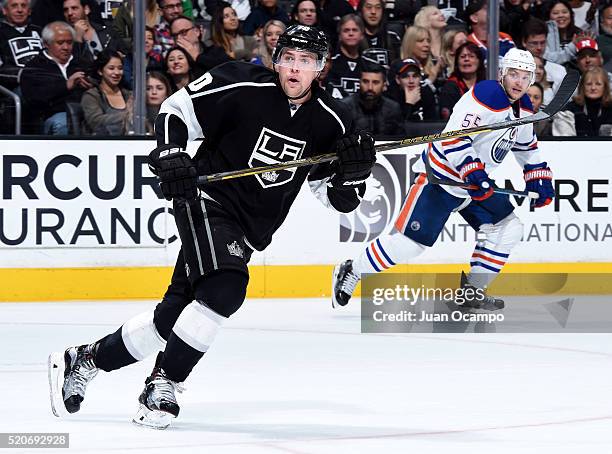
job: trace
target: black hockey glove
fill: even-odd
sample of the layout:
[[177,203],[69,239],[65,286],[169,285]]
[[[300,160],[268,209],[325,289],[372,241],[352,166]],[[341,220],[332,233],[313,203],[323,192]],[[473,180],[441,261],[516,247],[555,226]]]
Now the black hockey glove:
[[336,153],[338,156],[336,163],[336,172],[331,179],[330,183],[334,188],[341,189],[346,189],[353,188],[361,184],[369,177],[372,168],[376,160],[376,153],[373,136],[366,132],[360,132],[347,135],[336,142]]
[[153,173],[159,177],[161,190],[166,200],[170,200],[174,198],[182,198],[189,199],[197,197],[197,171],[189,155],[181,150],[179,146],[172,144],[160,146],[150,152],[148,159],[148,163]]

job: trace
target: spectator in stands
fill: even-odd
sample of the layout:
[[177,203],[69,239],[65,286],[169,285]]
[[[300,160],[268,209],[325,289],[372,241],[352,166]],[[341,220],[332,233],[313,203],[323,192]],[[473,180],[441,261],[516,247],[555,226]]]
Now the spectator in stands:
[[554,96],[554,92],[552,88],[551,83],[547,80],[547,76],[545,68],[545,64],[544,60],[540,57],[534,55],[534,60],[536,64],[536,82],[542,87],[543,93],[542,107],[546,107],[551,100],[552,100]]
[[265,66],[272,70],[272,53],[280,36],[285,32],[286,28],[285,24],[283,22],[276,20],[271,20],[264,25],[262,38],[255,53],[252,63]]
[[396,61],[393,65],[392,72],[395,76],[395,82],[397,83],[390,86],[387,92],[387,96],[396,101],[400,106],[403,119],[409,122],[436,121],[438,117],[435,95],[429,83],[425,83],[420,64],[415,59],[409,58],[408,59]]
[[515,43],[520,43],[523,35],[523,26],[531,17],[531,8],[532,2],[528,0],[504,0],[500,8],[500,16],[499,21],[500,31],[508,33]]
[[161,105],[172,93],[170,84],[166,76],[160,72],[155,71],[147,72],[146,83],[146,130],[148,135],[154,135],[154,126],[155,120],[159,112]]
[[113,50],[118,50],[118,45],[121,41],[113,42],[110,31],[103,25],[91,22],[88,17],[91,12],[91,9],[88,3],[89,0],[63,0],[63,8],[65,21],[73,27],[76,33],[75,41],[84,44],[86,50],[88,50],[94,60],[105,48],[109,47]]
[[[534,113],[536,113],[543,107],[544,89],[540,83],[536,82],[530,86],[527,93],[531,101],[533,108]],[[533,124],[535,132],[538,138],[548,136],[552,136],[552,119],[548,119],[546,120],[540,121]]]
[[556,0],[550,3],[547,16],[548,20],[547,23],[548,31],[545,58],[556,63],[563,64],[575,58],[576,54],[576,48],[575,43],[586,36],[583,31],[574,25],[573,11],[567,0]]
[[[32,23],[42,28],[51,22],[60,21],[65,21],[65,19],[62,0],[37,0],[32,3],[32,12],[31,19]],[[89,17],[91,21],[102,24],[103,20],[101,14],[101,9],[96,1],[92,0],[89,4],[91,11]]]
[[388,64],[400,57],[401,36],[397,32],[388,29],[384,14],[385,4],[385,0],[360,0],[358,7],[358,12],[364,21],[365,29],[365,37],[370,48],[379,48],[386,49],[388,53],[386,61]]
[[583,75],[585,73],[590,69],[597,67],[603,67],[603,59],[596,41],[591,38],[584,38],[576,43],[576,47],[577,51],[576,60],[578,68]]
[[290,21],[289,16],[285,10],[278,4],[278,0],[259,0],[257,5],[251,12],[245,21],[244,26],[244,33],[248,35],[254,35],[257,30],[265,25],[270,20],[274,19],[279,20],[286,25],[288,25]]
[[132,107],[131,94],[129,90],[121,88],[120,84],[123,77],[123,63],[121,55],[117,51],[105,50],[99,54],[96,63],[96,72],[100,80],[99,84],[83,93],[81,104],[83,110],[86,129],[94,135],[111,136],[126,134],[128,130],[126,123],[129,111]]
[[598,27],[593,27],[595,21],[595,17],[597,9],[597,0],[591,2],[580,0],[569,0],[568,2],[571,7],[574,18],[575,26],[585,31],[591,30],[596,33]]
[[600,35],[596,38],[604,60],[604,64],[608,65],[608,62],[612,60],[612,3],[607,3],[601,11]]
[[21,77],[21,86],[24,97],[31,107],[38,120],[42,121],[42,134],[63,135],[68,134],[68,121],[66,111],[66,102],[73,102],[79,103],[83,92],[93,86],[86,76],[89,66],[82,66],[82,56],[73,54],[73,45],[76,34],[71,26],[63,22],[53,22],[44,27],[42,34],[43,42],[46,48],[26,64]]
[[[480,49],[484,56],[485,66],[487,61],[488,51],[487,45],[488,35],[488,25],[487,0],[471,0],[465,10],[465,16],[471,32],[468,36],[468,40],[476,44]],[[503,32],[499,32],[499,56],[501,57],[505,55],[509,49],[516,46],[509,34]]]
[[222,63],[231,60],[222,47],[214,45],[207,46],[202,42],[201,29],[190,19],[185,16],[179,16],[173,20],[170,26],[171,35],[175,41],[177,46],[181,47],[187,51],[195,62],[195,66],[198,71],[203,73]]
[[355,13],[355,11],[348,1],[344,0],[320,0],[319,3],[320,12],[319,19],[319,23],[321,28],[330,39],[330,43],[332,50],[336,47],[338,40],[338,26],[341,18],[349,14]]
[[452,29],[444,33],[442,41],[442,57],[446,65],[444,72],[444,77],[447,79],[454,70],[454,64],[456,51],[460,45],[467,41],[467,34],[462,29]]
[[322,70],[317,78],[317,81],[320,87],[325,90],[327,86],[327,79],[333,63],[331,52],[328,52],[326,60],[324,66]]
[[443,73],[444,63],[441,58],[433,56],[431,52],[431,40],[429,30],[425,28],[417,26],[413,26],[408,28],[402,40],[401,55],[401,59],[412,58],[417,60],[421,65],[429,83],[434,87],[439,78],[443,77]]
[[332,65],[327,77],[326,84],[326,90],[330,92],[334,98],[343,98],[351,94],[359,92],[359,81],[361,73],[361,61],[360,57],[361,53],[367,44],[364,39],[364,32],[365,28],[362,18],[355,14],[348,14],[341,19],[338,26],[339,44],[339,50],[332,58]]
[[586,137],[605,136],[610,136],[612,131],[612,98],[607,73],[600,67],[590,69],[583,75],[578,88],[578,93],[565,109],[557,114],[553,121],[553,136],[582,136]]
[[175,43],[170,28],[170,23],[176,18],[183,15],[183,6],[181,0],[157,0],[159,7],[162,12],[162,16],[159,23],[155,25],[156,34],[155,36],[155,40],[162,48],[162,53],[165,57],[169,50],[175,46]]
[[0,22],[0,84],[10,89],[16,89],[19,82],[19,74],[27,62],[35,56],[42,50],[41,29],[37,26],[29,23],[30,11],[30,0],[2,0],[2,11],[5,19]]
[[544,60],[547,79],[552,85],[554,91],[558,88],[567,71],[563,66],[546,58],[552,54],[548,53],[546,42],[547,43],[548,28],[545,22],[538,19],[533,18],[525,23],[524,30],[524,35],[522,43],[524,48],[530,52],[535,57],[539,57]]
[[386,72],[383,66],[363,60],[359,87],[359,91],[341,100],[347,106],[353,117],[355,129],[359,131],[364,130],[374,135],[393,135],[404,134],[403,121],[399,104],[388,97],[383,96],[386,82]]
[[[121,40],[123,48],[130,52],[132,51],[133,31],[133,11],[132,0],[126,0],[119,8],[114,18],[111,26],[112,32],[117,38]],[[145,26],[153,29],[160,21],[161,15],[156,0],[145,0]]]
[[[228,2],[235,11],[242,26],[251,12],[252,2],[248,0],[232,0]],[[206,11],[211,18],[213,17],[218,7],[220,2],[225,0],[204,0],[206,7]]]
[[179,47],[175,47],[168,52],[165,60],[170,83],[171,84],[172,92],[175,92],[182,88],[195,79],[199,74],[196,70],[194,61],[187,51]]
[[439,95],[440,115],[443,120],[447,120],[450,116],[454,106],[464,94],[478,82],[486,78],[484,62],[484,57],[478,46],[469,41],[459,47],[457,51],[454,64],[455,70],[440,91]]
[[[161,46],[155,44],[155,30],[151,27],[145,26],[145,46],[144,50],[146,57],[146,71],[157,70],[162,70],[164,65],[164,60],[161,51]],[[128,53],[123,59],[123,86],[131,90],[133,89],[133,53]]]
[[253,57],[253,53],[257,43],[254,37],[244,35],[239,31],[240,24],[235,11],[227,2],[219,2],[218,7],[213,17],[212,26],[212,41],[214,45],[223,49],[228,58],[237,60],[250,61]]
[[[431,43],[430,44],[430,50],[433,58],[439,60],[442,55],[442,38],[447,24],[444,16],[440,10],[435,6],[424,6],[415,17],[414,25],[422,27],[429,31]],[[444,65],[446,64],[442,58]]]
[[160,70],[163,66],[163,59],[161,47],[155,41],[155,30],[153,27],[145,26],[145,47],[144,51],[147,58],[147,71],[154,70]]
[[311,26],[318,26],[319,10],[317,2],[310,0],[298,0],[295,4],[291,13],[291,19],[292,23]]

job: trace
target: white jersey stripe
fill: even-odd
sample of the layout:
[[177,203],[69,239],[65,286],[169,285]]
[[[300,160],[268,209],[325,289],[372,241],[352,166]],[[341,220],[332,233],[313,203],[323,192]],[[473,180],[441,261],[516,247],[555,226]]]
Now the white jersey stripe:
[[241,82],[232,84],[213,89],[201,92],[191,95],[191,99],[212,94],[222,91],[240,87],[248,86],[257,87],[274,87],[277,85],[274,83],[267,83],[245,82]]
[[324,109],[328,111],[337,121],[340,125],[342,132],[343,135],[346,134],[346,130],[344,125],[336,113],[330,108],[319,98],[318,97],[318,101]]

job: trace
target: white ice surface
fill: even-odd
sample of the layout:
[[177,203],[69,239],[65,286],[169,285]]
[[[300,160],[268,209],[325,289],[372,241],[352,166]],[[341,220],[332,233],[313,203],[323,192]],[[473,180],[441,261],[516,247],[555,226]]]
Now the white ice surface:
[[288,453],[299,454],[348,453],[449,453],[453,454],[502,453],[612,453],[612,335],[580,334],[360,334],[358,304],[333,312],[327,300],[251,300],[224,326],[213,347],[186,382],[187,392],[178,395],[182,413],[166,432],[141,428],[130,423],[143,382],[153,364],[153,358],[112,373],[101,372],[91,384],[81,411],[64,420],[53,416],[49,406],[46,363],[48,352],[95,340],[113,331],[131,316],[154,306],[152,302],[87,302],[0,304],[0,380],[3,402],[0,414],[0,432],[70,432],[70,449],[58,452],[196,453]]

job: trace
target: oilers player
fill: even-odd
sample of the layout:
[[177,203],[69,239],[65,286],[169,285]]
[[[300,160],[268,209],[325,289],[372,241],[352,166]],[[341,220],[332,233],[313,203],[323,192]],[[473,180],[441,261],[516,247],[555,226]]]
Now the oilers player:
[[[537,192],[540,197],[532,201],[532,206],[541,207],[550,204],[555,195],[552,183],[552,172],[541,156],[532,123],[521,126],[492,132],[471,138],[467,136],[428,145],[414,170],[423,172],[426,159],[436,177],[465,183],[478,188],[471,189],[429,184],[424,173],[418,174],[406,197],[392,232],[376,239],[354,260],[347,260],[335,267],[332,280],[332,305],[346,305],[363,273],[377,273],[413,259],[435,243],[451,212],[458,211],[471,227],[483,234],[484,240],[478,242],[472,256],[470,273],[466,276],[462,273],[462,286],[485,289],[501,271],[513,248],[522,239],[523,225],[514,212],[508,196],[493,192],[494,183],[489,176],[511,151],[523,169],[527,190]],[[499,79],[479,82],[458,101],[444,131],[462,129],[496,123],[533,114],[531,102],[526,92],[534,82],[536,65],[531,54],[524,50],[511,49],[500,64]],[[504,307],[503,301],[480,292],[473,292],[481,298],[468,301],[465,306],[488,310],[496,310]]]

